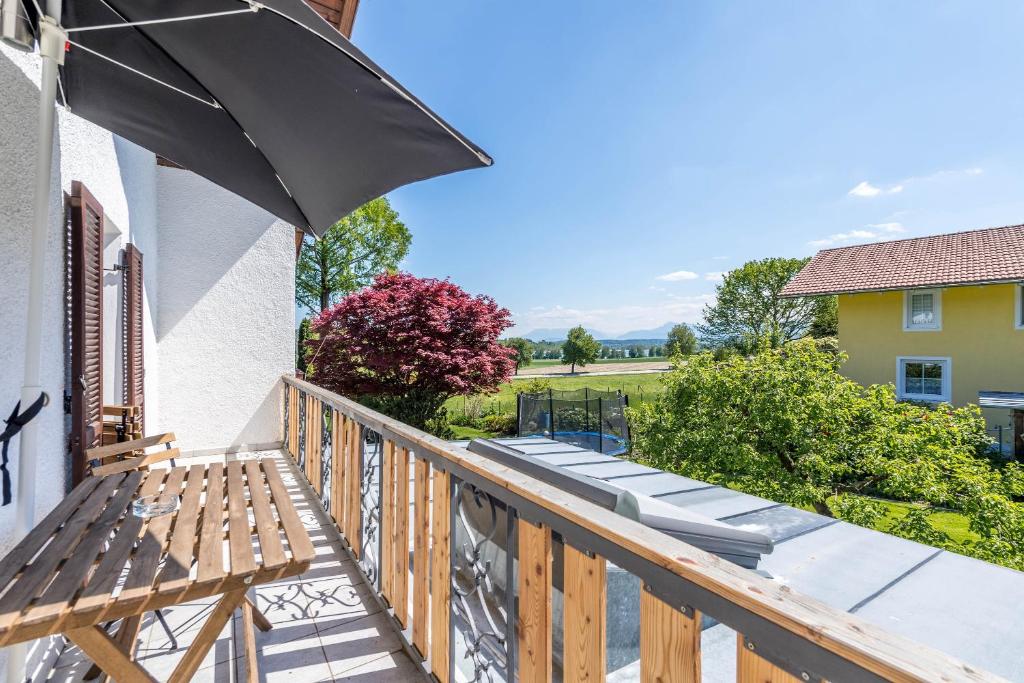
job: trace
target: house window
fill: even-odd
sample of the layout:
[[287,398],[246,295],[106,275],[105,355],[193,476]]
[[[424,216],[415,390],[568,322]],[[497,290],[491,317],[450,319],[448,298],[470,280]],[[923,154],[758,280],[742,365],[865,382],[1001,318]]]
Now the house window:
[[934,289],[932,290],[912,290],[905,292],[904,311],[904,331],[932,331],[941,329],[941,290]]
[[1015,313],[1014,317],[1016,330],[1024,330],[1024,284],[1018,284],[1015,288]]
[[900,399],[906,399],[938,402],[942,401],[951,402],[951,360],[947,358],[926,357],[922,358],[900,357],[897,364],[897,392]]

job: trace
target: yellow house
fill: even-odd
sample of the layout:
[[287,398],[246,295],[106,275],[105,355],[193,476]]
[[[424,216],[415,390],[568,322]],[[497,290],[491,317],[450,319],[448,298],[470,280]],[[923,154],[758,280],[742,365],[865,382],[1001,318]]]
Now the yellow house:
[[839,295],[839,346],[850,356],[842,372],[860,384],[893,383],[899,396],[909,400],[981,405],[992,436],[1002,439],[1002,449],[1024,457],[1024,226],[1011,226],[823,250],[817,254],[783,290],[783,296]]

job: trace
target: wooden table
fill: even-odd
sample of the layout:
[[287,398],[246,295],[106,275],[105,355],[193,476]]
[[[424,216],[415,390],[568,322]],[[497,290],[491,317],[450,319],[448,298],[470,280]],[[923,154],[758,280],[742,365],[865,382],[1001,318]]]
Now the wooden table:
[[[0,647],[62,632],[116,681],[155,681],[134,659],[135,642],[144,612],[216,595],[223,595],[169,679],[174,682],[190,680],[234,611],[241,607],[250,680],[256,679],[254,621],[263,628],[270,627],[246,597],[248,587],[306,571],[315,553],[273,460],[267,459],[129,472],[85,479],[0,562]],[[130,505],[135,498],[159,493],[180,494],[181,501],[177,512],[147,519],[134,516]],[[99,624],[121,618],[118,633],[112,638]]]

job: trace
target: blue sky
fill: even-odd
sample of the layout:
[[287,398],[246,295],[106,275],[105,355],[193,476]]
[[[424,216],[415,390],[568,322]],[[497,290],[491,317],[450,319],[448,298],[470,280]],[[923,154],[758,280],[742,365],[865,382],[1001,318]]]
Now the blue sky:
[[824,247],[1024,222],[1024,52],[1018,48],[1024,23],[1024,4],[989,2],[702,2],[567,0],[536,2],[386,0],[360,3],[353,41],[415,93],[496,159],[494,167],[421,182],[394,192],[389,197],[414,235],[404,268],[420,276],[448,277],[470,291],[490,294],[514,312],[518,332],[582,323],[615,333],[677,321],[697,321],[704,303],[713,298],[716,274],[754,258],[809,255]]

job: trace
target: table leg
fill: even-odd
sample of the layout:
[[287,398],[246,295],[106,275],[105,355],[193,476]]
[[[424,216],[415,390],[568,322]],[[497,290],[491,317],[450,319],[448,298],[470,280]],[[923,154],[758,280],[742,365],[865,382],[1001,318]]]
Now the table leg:
[[[124,618],[120,625],[116,636],[113,640],[121,650],[127,654],[129,658],[134,660],[135,649],[138,637],[141,628],[142,614]],[[102,671],[100,666],[95,661],[83,678],[90,681],[99,677]]]
[[106,673],[117,683],[157,683],[155,679],[136,662],[101,628],[97,626],[92,626],[68,631],[65,635],[73,642]]
[[272,630],[272,624],[267,618],[259,609],[251,598],[247,597],[246,600],[252,611],[252,617],[256,625],[261,631],[266,632]]
[[245,589],[241,589],[227,593],[222,597],[179,663],[169,678],[169,683],[185,683],[191,680],[204,658],[216,641],[217,637],[236,609],[245,601],[246,593]]
[[254,609],[251,602],[247,598],[241,605],[244,646],[247,673],[246,678],[246,683],[258,683],[258,677],[257,656],[255,638],[255,630],[253,621],[254,615]]

